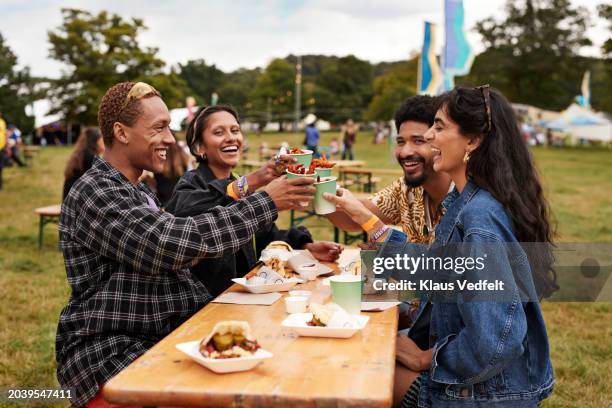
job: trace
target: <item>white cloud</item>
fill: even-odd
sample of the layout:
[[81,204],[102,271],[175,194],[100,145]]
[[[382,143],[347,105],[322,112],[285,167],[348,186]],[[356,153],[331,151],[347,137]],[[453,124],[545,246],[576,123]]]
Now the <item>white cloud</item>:
[[[201,2],[182,0],[169,2],[138,0],[108,0],[103,3],[94,0],[32,1],[4,0],[0,8],[5,24],[0,30],[19,58],[21,64],[30,66],[34,75],[59,76],[62,65],[48,58],[47,32],[61,25],[60,7],[76,7],[96,13],[104,9],[127,17],[141,17],[149,28],[140,39],[144,45],[158,47],[160,56],[171,65],[191,59],[203,58],[227,71],[242,67],[263,66],[274,57],[283,57],[290,53],[301,54],[355,55],[373,62],[405,59],[421,46],[423,20],[437,22],[441,28],[443,21],[443,1],[423,2],[400,0],[373,1],[357,0],[326,0],[296,1],[268,0],[257,2],[242,0],[230,2],[207,1]],[[472,28],[475,22],[490,15],[501,17],[505,1],[465,0],[466,26]],[[598,55],[600,46],[608,34],[604,23],[599,20],[599,25],[589,33],[596,45],[584,51],[591,55]],[[595,19],[594,7],[603,0],[573,0],[574,4],[587,6]],[[468,37],[476,50],[482,50],[477,33],[469,32]],[[438,48],[443,44],[439,35]]]

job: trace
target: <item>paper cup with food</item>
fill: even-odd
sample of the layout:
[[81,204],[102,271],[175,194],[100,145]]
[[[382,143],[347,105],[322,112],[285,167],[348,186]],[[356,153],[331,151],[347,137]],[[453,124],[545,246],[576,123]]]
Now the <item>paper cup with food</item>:
[[332,169],[335,165],[335,163],[328,161],[325,155],[322,155],[322,157],[318,159],[313,159],[312,164],[318,176],[323,177],[331,177]]
[[303,149],[299,148],[290,148],[287,154],[288,155],[296,159],[297,163],[302,165],[303,167],[307,168],[311,165],[313,152],[312,150]]
[[216,324],[210,334],[202,340],[178,344],[176,347],[197,362],[216,373],[226,373],[250,370],[263,360],[274,356],[270,352],[263,350],[252,335],[248,322],[242,321],[223,321]]
[[328,193],[334,195],[336,194],[336,177],[325,177],[317,176],[317,180],[314,184],[316,190],[315,195],[314,203],[314,207],[316,214],[323,215],[333,213],[337,210],[335,204],[323,198],[323,194]]
[[[288,167],[287,171],[287,175],[288,179],[305,178],[303,177],[311,178],[316,180],[317,175],[312,167],[306,167],[301,164],[293,165]],[[304,207],[308,206],[309,202],[305,201],[299,204]]]

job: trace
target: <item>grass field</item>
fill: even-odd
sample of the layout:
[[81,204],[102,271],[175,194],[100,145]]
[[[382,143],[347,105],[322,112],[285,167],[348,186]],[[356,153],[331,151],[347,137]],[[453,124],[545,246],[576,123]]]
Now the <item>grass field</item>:
[[[36,157],[32,166],[24,169],[14,168],[4,169],[5,188],[0,194],[0,333],[0,388],[12,387],[31,388],[57,387],[55,375],[54,339],[58,316],[69,295],[61,254],[58,250],[56,226],[47,226],[43,250],[37,250],[38,220],[32,209],[60,202],[63,179],[63,167],[69,153],[67,148],[48,147]],[[543,307],[548,328],[557,382],[553,396],[546,402],[545,407],[612,407],[610,375],[612,368],[612,303],[545,303]],[[541,148],[533,150],[558,226],[558,240],[568,242],[612,242],[612,150],[548,149]],[[360,133],[355,158],[367,160],[369,167],[394,168],[388,145],[371,145],[372,134]],[[294,145],[299,144],[303,136],[286,134],[265,135],[250,137],[251,158],[257,158],[257,147],[263,139],[272,146],[284,140]],[[332,228],[321,220],[311,219],[307,224],[317,239],[332,239]],[[323,145],[338,134],[324,133]],[[278,223],[282,226],[288,225],[288,216],[283,214]],[[392,179],[386,177],[381,186]]]

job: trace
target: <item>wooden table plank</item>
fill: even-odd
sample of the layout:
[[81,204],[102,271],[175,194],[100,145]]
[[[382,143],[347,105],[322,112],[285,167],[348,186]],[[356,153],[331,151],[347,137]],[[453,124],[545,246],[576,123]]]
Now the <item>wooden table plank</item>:
[[[204,308],[106,384],[103,389],[104,398],[113,403],[143,405],[202,406],[226,406],[359,407],[389,407],[392,402],[392,390],[395,361],[395,342],[397,327],[397,308],[375,313],[368,313],[370,320],[365,329],[349,339],[333,339],[298,337],[279,323],[287,316],[282,298],[271,306],[232,305],[211,303]],[[248,372],[225,374],[216,374],[192,361],[174,347],[177,343],[202,339],[219,320],[245,320],[249,322],[255,336],[265,349],[273,353],[274,357]],[[313,290],[314,301],[321,301],[329,297],[329,289],[318,280],[301,285],[295,288]],[[228,290],[239,290],[236,284]]]
[[38,215],[51,216],[59,216],[61,213],[61,204],[56,204],[58,205],[54,205],[43,207],[37,208],[33,211]]

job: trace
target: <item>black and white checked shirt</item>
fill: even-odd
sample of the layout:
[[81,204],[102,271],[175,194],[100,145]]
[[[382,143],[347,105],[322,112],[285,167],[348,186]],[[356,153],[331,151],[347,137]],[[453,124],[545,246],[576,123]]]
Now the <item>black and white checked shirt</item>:
[[206,214],[182,218],[151,208],[142,192],[154,196],[143,183],[136,186],[106,161],[96,158],[92,168],[78,180],[63,203],[59,229],[68,280],[72,290],[70,300],[60,314],[56,342],[57,375],[61,386],[75,390],[74,404],[83,405],[98,393],[98,388],[206,304],[211,298],[206,289],[187,269],[204,257],[218,257],[227,251],[236,252],[257,230],[277,219],[277,209],[267,193],[257,193],[226,207],[216,207]]

